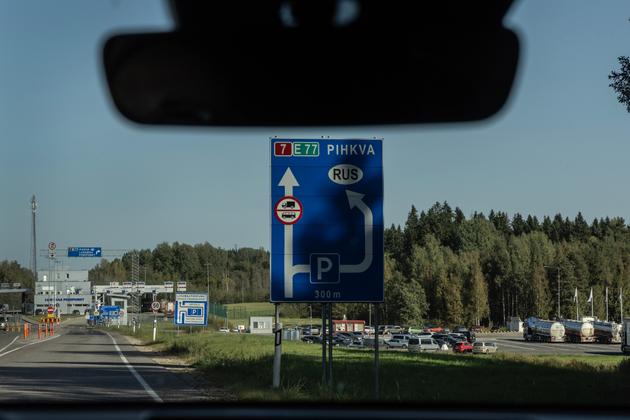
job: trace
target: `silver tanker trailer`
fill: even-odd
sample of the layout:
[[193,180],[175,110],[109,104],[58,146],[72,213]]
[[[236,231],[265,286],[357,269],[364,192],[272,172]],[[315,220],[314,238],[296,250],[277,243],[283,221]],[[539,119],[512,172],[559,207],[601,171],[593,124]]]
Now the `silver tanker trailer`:
[[529,341],[563,342],[565,339],[565,329],[562,323],[554,321],[539,319],[535,317],[529,317],[524,324],[524,340]]
[[594,330],[595,335],[598,342],[608,344],[616,344],[621,343],[622,339],[622,325],[614,322],[598,321],[593,322]]
[[595,329],[592,323],[587,321],[571,320],[563,320],[562,323],[565,329],[566,336],[566,340],[571,342],[582,343],[591,343],[596,341]]

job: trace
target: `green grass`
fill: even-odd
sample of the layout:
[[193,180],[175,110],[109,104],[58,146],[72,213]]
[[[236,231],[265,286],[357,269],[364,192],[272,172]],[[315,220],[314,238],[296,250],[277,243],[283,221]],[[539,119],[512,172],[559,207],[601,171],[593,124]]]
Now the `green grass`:
[[[603,404],[607,406],[628,405],[627,396],[630,392],[630,359],[620,356],[523,356],[506,353],[489,356],[442,354],[412,354],[405,352],[382,352],[381,357],[381,397],[391,401],[529,404],[533,401],[539,404]],[[222,334],[208,331],[194,334],[160,334],[158,346],[164,352],[180,356],[188,360],[214,384],[220,385],[240,399],[251,400],[371,400],[373,396],[373,355],[370,351],[347,349],[334,349],[334,385],[332,390],[321,385],[321,346],[295,342],[283,342],[282,385],[280,390],[271,390],[273,350],[273,338],[269,336]],[[149,341],[151,330],[146,326],[136,335]],[[129,333],[129,330],[121,328],[120,332]]]

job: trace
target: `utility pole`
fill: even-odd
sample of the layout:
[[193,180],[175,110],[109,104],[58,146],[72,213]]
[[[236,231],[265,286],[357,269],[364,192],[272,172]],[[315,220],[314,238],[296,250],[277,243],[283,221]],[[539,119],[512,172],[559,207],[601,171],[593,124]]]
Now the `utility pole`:
[[557,273],[557,313],[556,315],[557,319],[560,319],[560,304],[561,306],[560,297],[560,273],[561,267],[559,266],[546,266],[545,264],[544,268],[547,268],[556,269]]
[[33,195],[31,201],[32,221],[31,254],[31,270],[33,273],[35,279],[37,280],[37,256],[36,233],[36,219],[37,203],[35,195]]
[[209,290],[210,292],[209,279],[209,269],[210,263],[206,262],[205,264],[206,268],[207,280],[207,295],[209,300],[209,294],[210,296]]

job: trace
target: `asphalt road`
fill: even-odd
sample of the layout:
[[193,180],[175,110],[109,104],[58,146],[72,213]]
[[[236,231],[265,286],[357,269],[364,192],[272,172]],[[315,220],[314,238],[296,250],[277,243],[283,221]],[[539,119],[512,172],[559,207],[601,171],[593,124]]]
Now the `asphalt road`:
[[620,344],[608,344],[586,343],[581,344],[573,343],[558,343],[528,342],[524,340],[521,334],[477,334],[477,341],[496,341],[499,352],[506,352],[537,355],[589,355],[593,356],[602,355],[621,355]]
[[167,368],[156,363],[152,358],[157,356],[151,353],[139,351],[122,337],[87,328],[81,318],[63,325],[55,336],[38,340],[36,334],[27,340],[21,337],[13,341],[17,334],[1,334],[0,340],[0,402],[27,402],[31,401],[66,402],[122,401],[198,401],[207,399],[204,383],[183,368]]

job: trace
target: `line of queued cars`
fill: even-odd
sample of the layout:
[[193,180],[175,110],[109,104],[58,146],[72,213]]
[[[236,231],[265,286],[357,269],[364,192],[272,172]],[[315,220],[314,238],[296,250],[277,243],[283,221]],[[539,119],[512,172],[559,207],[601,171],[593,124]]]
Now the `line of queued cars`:
[[[497,351],[496,342],[476,341],[476,336],[474,330],[463,327],[457,327],[452,331],[440,327],[432,326],[421,328],[405,328],[394,325],[379,326],[379,343],[381,348],[405,350],[415,353],[426,352],[451,351],[458,353],[490,354]],[[333,337],[333,345],[337,346],[356,347],[361,348],[374,346],[374,327],[366,326],[364,332],[334,332]],[[322,339],[318,329],[306,327],[303,331],[302,341],[310,344],[321,343]]]

